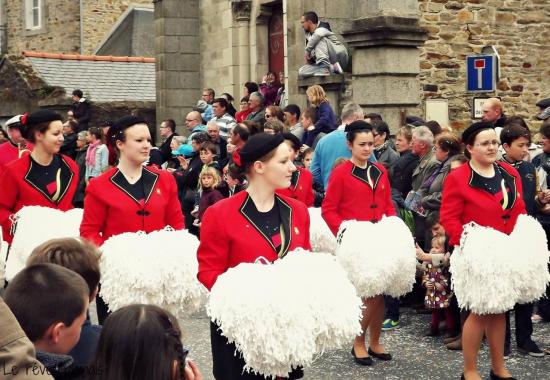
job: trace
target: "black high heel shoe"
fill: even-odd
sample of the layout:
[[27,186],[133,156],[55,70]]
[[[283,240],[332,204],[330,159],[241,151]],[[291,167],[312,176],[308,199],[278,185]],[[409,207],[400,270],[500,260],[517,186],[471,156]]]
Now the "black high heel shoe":
[[354,348],[354,346],[351,351],[351,353],[353,357],[355,362],[360,365],[367,366],[372,366],[373,362],[372,358],[370,356],[361,358],[356,356]]
[[388,353],[375,353],[374,350],[373,352],[369,346],[368,350],[368,354],[371,356],[383,361],[387,361],[392,360],[392,355]]
[[495,374],[491,368],[490,375],[490,379],[493,380],[517,380],[516,378],[512,377],[501,377]]

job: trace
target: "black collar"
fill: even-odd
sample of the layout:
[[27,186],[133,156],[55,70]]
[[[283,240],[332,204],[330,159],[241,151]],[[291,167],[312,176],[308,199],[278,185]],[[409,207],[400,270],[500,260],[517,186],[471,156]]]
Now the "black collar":
[[[516,178],[512,175],[505,169],[501,166],[498,163],[493,164],[495,168],[495,172],[498,171],[502,177],[505,182],[505,184],[509,190],[508,193],[510,206],[506,209],[512,209],[514,205],[517,198],[517,193]],[[467,164],[470,166],[471,173],[469,181],[469,186],[485,191],[483,185],[480,181],[480,177],[479,173],[478,176],[474,175],[475,172],[470,163]],[[496,199],[495,196],[491,198]]]
[[72,181],[74,174],[71,168],[62,155],[58,155],[54,156],[54,159],[59,159],[60,168],[59,169],[59,176],[57,182],[60,191],[56,192],[57,196],[54,200],[47,190],[43,187],[42,183],[37,176],[41,175],[34,170],[36,164],[29,154],[29,167],[24,178],[26,182],[48,199],[52,203],[58,204],[63,200],[66,195]]
[[[143,186],[145,197],[145,204],[148,202],[155,186],[158,180],[159,174],[155,173],[143,166],[141,179]],[[122,172],[118,168],[116,172],[110,179],[113,184],[119,188],[132,199],[138,204],[141,205],[140,201],[131,195],[127,188],[126,189],[128,182],[125,178]]]
[[292,209],[279,195],[275,194],[275,203],[278,209],[281,221],[281,230],[282,238],[281,240],[282,244],[278,253],[270,238],[265,235],[260,228],[256,225],[251,217],[250,207],[254,207],[253,202],[249,194],[247,194],[243,203],[240,209],[240,212],[256,230],[268,243],[277,254],[278,254],[279,258],[283,258],[288,252],[292,238]]
[[365,178],[360,175],[359,170],[357,169],[362,169],[353,164],[352,173],[353,176],[368,185],[374,190],[376,189],[380,179],[382,175],[382,171],[375,165],[371,163],[368,163],[366,168],[371,177],[372,184]]

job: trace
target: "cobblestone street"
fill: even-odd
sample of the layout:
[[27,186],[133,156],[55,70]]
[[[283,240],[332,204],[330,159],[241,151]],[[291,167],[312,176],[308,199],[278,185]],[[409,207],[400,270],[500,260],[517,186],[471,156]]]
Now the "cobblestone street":
[[[306,368],[304,380],[344,379],[350,380],[369,379],[383,379],[387,380],[408,379],[460,379],[462,362],[461,351],[450,351],[444,348],[441,337],[424,337],[429,325],[429,315],[419,315],[410,309],[402,309],[401,327],[393,331],[383,333],[382,341],[388,351],[393,354],[394,360],[385,363],[375,360],[373,367],[360,367],[354,363],[348,348],[326,353],[318,358],[310,368]],[[199,364],[205,380],[212,380],[209,330],[209,319],[205,316],[180,321],[184,334],[184,344],[191,348],[190,356]],[[508,368],[517,379],[546,380],[550,379],[550,356],[535,358],[520,354],[515,348],[515,343],[512,339],[512,354],[507,362]],[[550,324],[534,324],[533,338],[542,348],[550,345]],[[483,345],[480,360],[481,373],[485,378],[489,378],[489,366],[487,346]]]

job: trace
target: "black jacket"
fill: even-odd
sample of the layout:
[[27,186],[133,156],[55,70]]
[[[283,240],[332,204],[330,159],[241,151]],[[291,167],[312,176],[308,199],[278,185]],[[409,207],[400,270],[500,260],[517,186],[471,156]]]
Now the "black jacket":
[[60,355],[49,353],[40,350],[36,350],[36,359],[41,362],[55,380],[68,380],[85,379],[85,368],[76,366],[72,357],[68,355]]
[[172,151],[170,147],[173,137],[179,135],[176,133],[172,133],[161,145],[159,148],[162,158],[162,163],[163,163],[173,158],[171,153]]
[[88,130],[88,125],[91,119],[91,115],[90,104],[84,97],[78,102],[73,103],[71,109],[75,118],[78,123],[78,128],[77,132]]
[[537,193],[537,177],[536,168],[533,163],[524,161],[513,162],[509,162],[505,154],[502,159],[505,162],[513,166],[518,172],[521,178],[523,194],[523,198],[528,216],[529,215],[534,216],[538,213],[538,208],[535,200]]
[[395,162],[390,173],[390,181],[392,189],[392,199],[400,208],[404,207],[404,201],[407,195],[412,188],[412,175],[419,162],[419,157],[410,151],[401,154],[399,158]]
[[73,133],[68,135],[64,135],[64,141],[60,149],[60,153],[68,156],[74,160],[76,156],[77,143],[77,137],[78,137],[77,133]]

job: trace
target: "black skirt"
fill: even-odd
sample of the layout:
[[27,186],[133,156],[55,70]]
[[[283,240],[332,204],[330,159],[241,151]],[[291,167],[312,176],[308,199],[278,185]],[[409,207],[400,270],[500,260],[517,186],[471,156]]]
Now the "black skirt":
[[[211,337],[211,342],[213,365],[213,374],[216,380],[266,380],[266,377],[244,371],[245,362],[240,352],[238,352],[234,343],[229,343],[226,337],[222,336],[218,325],[212,322],[210,323]],[[303,369],[300,367],[291,372],[288,377],[290,380],[303,378]]]

